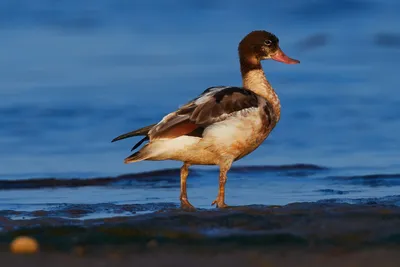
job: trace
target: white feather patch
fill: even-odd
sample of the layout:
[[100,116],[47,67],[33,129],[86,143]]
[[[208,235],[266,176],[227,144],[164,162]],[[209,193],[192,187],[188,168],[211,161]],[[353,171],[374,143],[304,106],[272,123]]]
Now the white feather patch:
[[254,135],[254,131],[258,131],[262,126],[262,120],[259,114],[258,108],[249,108],[234,113],[228,117],[224,120],[213,124],[206,128],[203,134],[203,139],[213,140],[214,143],[218,143],[228,145],[234,142],[239,141],[244,141],[248,138]]
[[214,94],[227,88],[229,88],[229,86],[223,86],[219,87],[216,87],[210,88],[208,92],[201,96],[194,102],[196,105],[200,105],[205,103],[209,101],[211,97],[213,97]]
[[187,149],[189,147],[198,143],[201,139],[200,137],[186,136],[184,135],[179,137],[171,139],[159,139],[155,141],[152,145],[153,146],[152,150],[155,151],[151,154],[156,155],[172,155],[177,152],[183,150]]

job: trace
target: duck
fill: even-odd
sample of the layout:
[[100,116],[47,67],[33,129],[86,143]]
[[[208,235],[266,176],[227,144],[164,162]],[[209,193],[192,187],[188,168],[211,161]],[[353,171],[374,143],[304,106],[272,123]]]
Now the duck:
[[133,146],[132,152],[145,142],[143,146],[124,160],[126,164],[143,161],[158,161],[171,160],[183,162],[180,171],[180,207],[185,210],[196,210],[189,201],[187,193],[187,180],[189,173],[189,167],[193,165],[210,165],[219,166],[219,184],[217,198],[211,203],[218,208],[225,208],[229,206],[225,203],[225,187],[227,180],[227,175],[233,163],[251,153],[263,143],[280,120],[281,108],[280,101],[277,94],[267,79],[260,61],[271,59],[278,62],[289,64],[299,64],[299,60],[288,57],[280,47],[278,37],[273,33],[263,30],[254,30],[249,33],[239,42],[238,49],[242,86],[217,86],[209,87],[202,93],[176,110],[167,114],[158,122],[118,136],[111,141],[113,142],[136,136],[142,136],[141,140]]

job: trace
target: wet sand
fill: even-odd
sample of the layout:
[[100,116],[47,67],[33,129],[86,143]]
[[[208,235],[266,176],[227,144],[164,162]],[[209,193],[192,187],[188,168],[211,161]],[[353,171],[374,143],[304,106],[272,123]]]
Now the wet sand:
[[[226,210],[200,210],[196,212],[186,212],[173,208],[167,208],[154,213],[129,217],[119,217],[87,220],[40,217],[28,220],[14,220],[4,217],[0,218],[2,229],[0,236],[0,245],[1,257],[6,266],[20,266],[28,264],[36,266],[85,266],[205,266],[380,266],[400,266],[400,206],[371,203],[363,204],[317,203],[296,203],[284,206],[251,206],[233,207]],[[8,244],[15,236],[26,235],[36,238],[41,245],[41,251],[38,255],[26,256],[12,255],[8,250]]]
[[26,256],[13,255],[9,253],[0,253],[3,266],[61,266],[73,266],[77,267],[84,266],[145,266],[149,267],[158,266],[189,266],[193,267],[216,266],[230,266],[234,267],[238,266],[248,266],[271,267],[277,266],[320,267],[340,266],[347,267],[374,267],[379,266],[386,267],[399,266],[400,262],[399,249],[371,249],[363,251],[351,252],[343,252],[334,250],[322,252],[296,250],[292,251],[282,250],[277,251],[257,250],[246,251],[238,250],[233,250],[229,252],[218,252],[218,247],[215,247],[207,252],[185,252],[183,248],[177,248],[173,250],[139,253],[129,253],[128,251],[121,253],[109,251],[105,254],[96,253],[91,255],[81,256],[72,254],[50,253],[42,253],[38,255]]

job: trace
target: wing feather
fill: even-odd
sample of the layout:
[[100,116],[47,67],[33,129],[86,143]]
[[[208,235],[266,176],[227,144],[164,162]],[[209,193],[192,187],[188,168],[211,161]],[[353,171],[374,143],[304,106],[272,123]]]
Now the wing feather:
[[150,139],[159,138],[175,138],[179,136],[187,134],[194,131],[199,128],[205,128],[214,123],[221,121],[238,112],[251,108],[258,107],[259,103],[259,96],[252,92],[243,88],[237,87],[211,87],[206,90],[197,98],[191,101],[174,112],[171,113],[166,116],[154,127],[150,130],[149,135]]

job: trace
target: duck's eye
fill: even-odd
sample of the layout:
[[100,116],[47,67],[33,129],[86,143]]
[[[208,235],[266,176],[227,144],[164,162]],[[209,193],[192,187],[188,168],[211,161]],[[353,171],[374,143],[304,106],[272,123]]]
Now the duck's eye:
[[265,45],[270,46],[272,43],[272,41],[270,40],[265,40],[264,43]]

